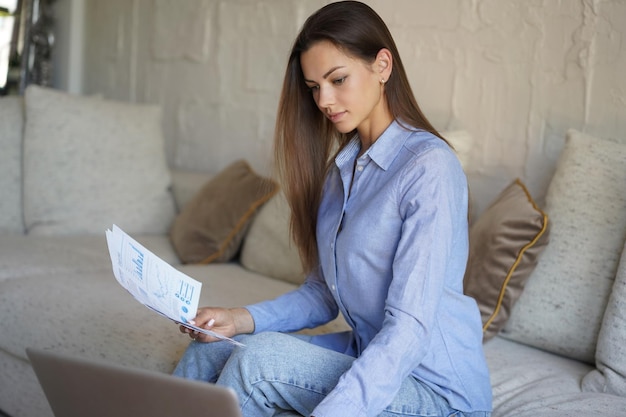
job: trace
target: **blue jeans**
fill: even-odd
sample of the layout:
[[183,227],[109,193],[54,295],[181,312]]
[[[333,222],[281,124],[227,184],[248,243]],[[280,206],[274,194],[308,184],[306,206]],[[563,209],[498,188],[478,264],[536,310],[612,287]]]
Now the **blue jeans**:
[[[297,336],[271,332],[254,335],[236,336],[237,340],[245,344],[243,349],[226,342],[204,343],[192,341],[174,371],[174,375],[186,378],[211,382],[234,389],[239,399],[243,416],[310,416],[313,410],[335,386],[340,376],[350,367],[354,357],[311,343],[312,336]],[[429,387],[412,377],[407,377],[393,401],[380,416],[384,417],[399,416],[489,417],[489,413],[462,413],[450,408],[446,400],[433,392]]]

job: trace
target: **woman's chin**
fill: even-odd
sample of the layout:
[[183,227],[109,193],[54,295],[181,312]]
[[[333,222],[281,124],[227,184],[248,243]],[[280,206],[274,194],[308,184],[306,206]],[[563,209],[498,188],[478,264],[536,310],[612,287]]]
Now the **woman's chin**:
[[338,132],[342,134],[347,134],[354,131],[357,128],[346,123],[335,123],[335,127]]

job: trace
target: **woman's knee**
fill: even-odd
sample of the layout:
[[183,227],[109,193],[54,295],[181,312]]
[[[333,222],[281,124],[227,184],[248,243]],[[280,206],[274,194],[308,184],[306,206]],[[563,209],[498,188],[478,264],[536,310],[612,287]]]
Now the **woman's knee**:
[[288,362],[292,360],[293,351],[298,351],[297,345],[307,344],[307,342],[286,334],[274,332],[263,332],[258,334],[246,336],[240,340],[244,346],[235,348],[226,366],[235,366],[241,370],[246,369],[248,373],[254,370],[260,371],[267,370],[276,369],[278,364]]
[[242,338],[241,343],[245,346],[239,346],[235,348],[231,356],[233,356],[245,360],[257,360],[260,358],[271,357],[276,355],[278,351],[283,350],[282,347],[286,344],[288,339],[292,339],[292,342],[298,340],[295,338],[281,333],[273,332],[263,332],[252,335],[248,335]]

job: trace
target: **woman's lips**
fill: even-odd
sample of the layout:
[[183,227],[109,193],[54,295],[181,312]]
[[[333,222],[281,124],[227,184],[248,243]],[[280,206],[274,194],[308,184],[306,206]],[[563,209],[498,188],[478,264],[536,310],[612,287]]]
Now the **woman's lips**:
[[333,113],[327,114],[327,116],[331,122],[335,123],[339,121],[345,114],[346,113],[345,111],[343,112]]

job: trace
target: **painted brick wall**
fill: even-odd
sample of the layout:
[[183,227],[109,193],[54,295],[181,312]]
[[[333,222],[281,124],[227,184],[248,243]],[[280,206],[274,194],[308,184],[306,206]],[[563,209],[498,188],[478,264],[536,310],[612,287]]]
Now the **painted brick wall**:
[[[485,178],[487,194],[494,194],[512,178],[522,177],[537,197],[544,193],[569,127],[626,142],[626,0],[378,0],[367,1],[385,20],[395,38],[420,106],[440,130],[466,129],[471,135],[471,176]],[[328,1],[310,0],[106,0],[87,0],[84,93],[101,93],[110,98],[162,104],[168,156],[171,166],[216,172],[236,158],[247,158],[258,171],[269,173],[275,111],[288,50],[304,18]]]

